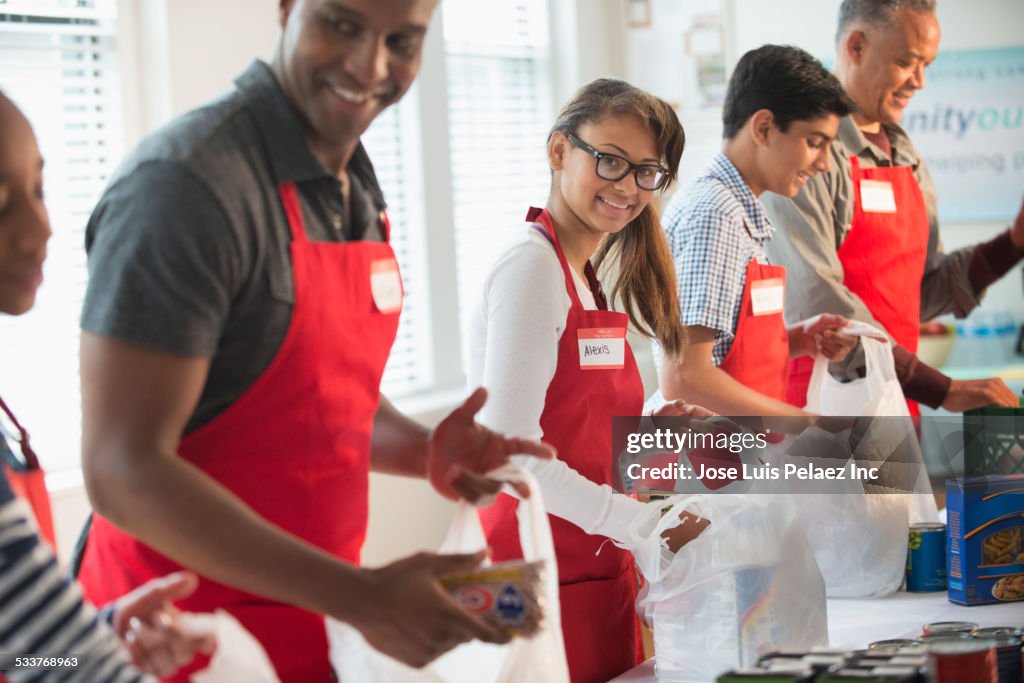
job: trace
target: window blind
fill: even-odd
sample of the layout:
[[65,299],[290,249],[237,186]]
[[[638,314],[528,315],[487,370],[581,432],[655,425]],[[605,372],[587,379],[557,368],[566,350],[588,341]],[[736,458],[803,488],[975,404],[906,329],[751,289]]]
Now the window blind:
[[473,307],[477,305],[487,273],[501,249],[522,226],[528,206],[546,203],[550,179],[546,158],[546,135],[553,118],[551,103],[551,71],[546,0],[515,0],[498,3],[484,3],[473,0],[445,0],[442,4],[446,62],[458,284],[458,302],[463,339],[462,349],[467,349],[466,332]]
[[78,379],[78,321],[86,278],[83,230],[91,210],[123,152],[121,95],[116,50],[116,0],[0,0],[0,87],[22,110],[31,121],[45,161],[44,184],[52,229],[43,281],[34,310],[16,320],[0,315],[0,393],[32,434],[34,445],[44,465],[50,472],[79,466],[80,394]]
[[383,378],[382,391],[387,396],[399,396],[429,388],[433,380],[430,349],[429,300],[422,243],[424,235],[418,163],[409,163],[419,145],[417,131],[414,92],[410,92],[397,104],[384,111],[361,138],[372,162],[388,206],[388,215],[391,225],[391,243],[396,255],[402,275],[405,294],[398,332]]

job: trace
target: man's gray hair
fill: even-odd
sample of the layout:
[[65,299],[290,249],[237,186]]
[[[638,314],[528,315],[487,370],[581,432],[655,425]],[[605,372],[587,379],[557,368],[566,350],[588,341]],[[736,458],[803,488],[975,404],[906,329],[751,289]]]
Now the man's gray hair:
[[890,25],[894,22],[895,16],[898,12],[905,9],[924,12],[934,13],[936,8],[936,0],[843,0],[839,10],[836,39],[837,45],[853,24],[860,22],[864,22],[877,25]]

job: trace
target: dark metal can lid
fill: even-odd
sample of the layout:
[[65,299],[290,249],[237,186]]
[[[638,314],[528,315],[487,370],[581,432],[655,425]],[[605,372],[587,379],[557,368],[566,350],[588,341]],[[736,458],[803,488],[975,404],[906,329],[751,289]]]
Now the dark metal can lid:
[[973,633],[974,637],[1015,637],[1019,639],[1024,637],[1024,629],[1015,627],[1003,626],[1005,627],[991,627],[975,629]]
[[916,523],[910,525],[909,529],[912,531],[922,531],[941,530],[945,531],[947,525],[940,523]]
[[917,641],[912,639],[888,639],[873,642],[869,644],[868,648],[871,650],[882,648],[897,648],[905,646],[909,646],[917,644]]
[[962,621],[944,621],[940,622],[935,622],[923,625],[923,634],[931,634],[953,632],[972,632],[978,628],[978,623]]
[[970,632],[960,631],[950,631],[946,632],[941,632],[922,635],[917,638],[918,644],[931,644],[929,643],[945,640],[966,640],[972,637]]

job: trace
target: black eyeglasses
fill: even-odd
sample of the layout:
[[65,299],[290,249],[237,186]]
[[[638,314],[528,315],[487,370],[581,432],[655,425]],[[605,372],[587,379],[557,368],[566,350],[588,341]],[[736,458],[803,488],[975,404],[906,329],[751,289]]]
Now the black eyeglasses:
[[567,134],[569,141],[575,146],[591,155],[595,158],[595,171],[597,176],[606,180],[617,181],[622,179],[632,171],[638,187],[645,190],[652,191],[661,189],[669,179],[669,172],[663,166],[652,164],[634,164],[623,157],[598,151],[572,134]]

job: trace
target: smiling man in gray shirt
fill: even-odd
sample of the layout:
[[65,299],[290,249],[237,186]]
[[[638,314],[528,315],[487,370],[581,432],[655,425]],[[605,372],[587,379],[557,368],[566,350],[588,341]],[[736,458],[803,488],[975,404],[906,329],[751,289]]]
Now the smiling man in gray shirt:
[[[924,86],[924,70],[937,55],[940,31],[933,0],[844,0],[839,13],[836,74],[860,109],[843,120],[831,156],[831,170],[812,178],[794,199],[766,192],[761,199],[773,223],[782,228],[766,247],[770,259],[785,266],[790,279],[785,305],[787,323],[827,311],[880,326],[894,337],[897,372],[907,398],[955,412],[988,405],[1017,405],[1017,398],[1001,379],[953,380],[920,361],[915,354],[918,322],[949,312],[961,318],[977,306],[986,288],[1024,258],[1024,211],[1018,215],[1013,227],[991,241],[946,254],[939,238],[936,190],[924,161],[898,123],[913,94]],[[890,251],[886,235],[866,236],[878,245],[874,253],[846,259],[842,248],[856,230],[860,241],[876,226],[876,219],[860,220],[866,215],[853,174],[855,158],[858,170],[908,168],[919,191],[897,202],[896,212],[906,212],[914,194],[928,225],[920,224],[919,243],[910,247],[911,258],[901,259]],[[797,367],[790,376],[790,401],[799,403],[806,391],[806,373]],[[854,377],[863,371],[863,355],[852,353],[844,368],[832,368]],[[892,232],[892,247],[904,236],[899,230]],[[881,189],[892,197],[892,187],[883,179]],[[919,278],[920,305],[912,304]],[[904,277],[893,277],[893,271],[905,268]]]

